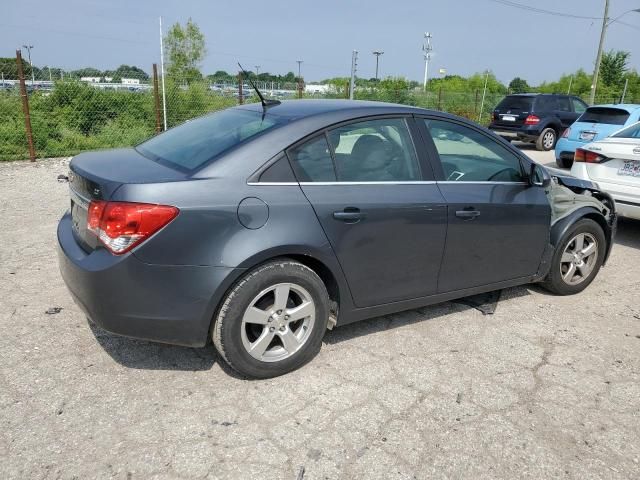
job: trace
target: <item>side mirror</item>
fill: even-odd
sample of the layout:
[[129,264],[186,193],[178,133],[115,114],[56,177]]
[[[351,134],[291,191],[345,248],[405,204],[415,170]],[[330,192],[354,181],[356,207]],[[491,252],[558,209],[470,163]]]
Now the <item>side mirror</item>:
[[547,169],[540,165],[536,163],[532,163],[529,176],[529,182],[531,186],[534,186],[546,188],[551,184],[551,177]]

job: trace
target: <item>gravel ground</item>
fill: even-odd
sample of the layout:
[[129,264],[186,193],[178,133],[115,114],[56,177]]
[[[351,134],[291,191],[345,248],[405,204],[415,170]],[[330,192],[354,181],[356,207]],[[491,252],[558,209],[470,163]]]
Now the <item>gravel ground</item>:
[[21,162],[0,165],[0,331],[0,479],[176,478],[281,479],[547,478],[603,479],[640,478],[640,222],[622,221],[610,263],[583,295],[557,298],[534,286],[506,289],[494,315],[488,316],[461,304],[447,303],[370,320],[329,331],[319,357],[301,370],[270,381],[247,381],[236,377],[221,365],[212,347],[194,349],[166,346],[120,338],[90,326],[65,290],[57,269],[55,227],[68,202],[67,185],[57,183],[56,176],[67,171],[64,160],[48,160],[32,165]]

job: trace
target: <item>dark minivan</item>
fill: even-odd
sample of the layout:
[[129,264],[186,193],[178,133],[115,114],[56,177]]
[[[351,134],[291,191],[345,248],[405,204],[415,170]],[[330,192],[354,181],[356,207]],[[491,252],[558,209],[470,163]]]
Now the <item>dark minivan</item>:
[[535,143],[538,150],[548,151],[554,148],[557,140],[562,134],[566,128],[570,127],[586,109],[588,105],[579,98],[574,96],[553,94],[516,94],[506,96],[495,108],[492,115],[492,121],[488,128],[509,141],[516,140]]

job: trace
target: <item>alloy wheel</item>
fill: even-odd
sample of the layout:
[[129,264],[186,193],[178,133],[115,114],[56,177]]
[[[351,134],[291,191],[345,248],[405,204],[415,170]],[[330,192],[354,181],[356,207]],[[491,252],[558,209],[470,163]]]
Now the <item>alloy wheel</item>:
[[251,301],[242,318],[241,331],[242,342],[245,349],[253,358],[265,362],[276,362],[289,358],[303,347],[309,338],[315,322],[315,304],[309,292],[299,285],[292,283],[281,283],[272,286],[262,291]]
[[555,140],[555,133],[552,131],[548,131],[544,134],[543,139],[543,145],[546,149],[550,149],[553,147]]
[[561,276],[564,282],[569,285],[577,285],[586,280],[594,269],[596,265],[598,257],[598,245],[594,236],[589,233],[579,233],[568,243],[562,255],[560,263],[560,270]]

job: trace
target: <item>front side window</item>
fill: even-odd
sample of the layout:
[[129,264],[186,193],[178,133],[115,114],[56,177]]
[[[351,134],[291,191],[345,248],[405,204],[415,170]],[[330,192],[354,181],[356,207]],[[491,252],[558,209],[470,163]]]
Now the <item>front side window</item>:
[[578,99],[572,98],[572,102],[574,110],[577,113],[584,113],[586,109],[586,105]]
[[524,178],[519,158],[500,144],[495,140],[473,129],[453,122],[425,119],[425,123],[436,146],[444,172],[444,181],[475,182],[493,181],[506,182],[523,182]]
[[351,182],[357,182],[414,181],[422,179],[415,151],[406,121],[401,118],[389,118],[364,121],[341,126],[329,131],[328,136],[334,154],[335,164],[338,181]]

